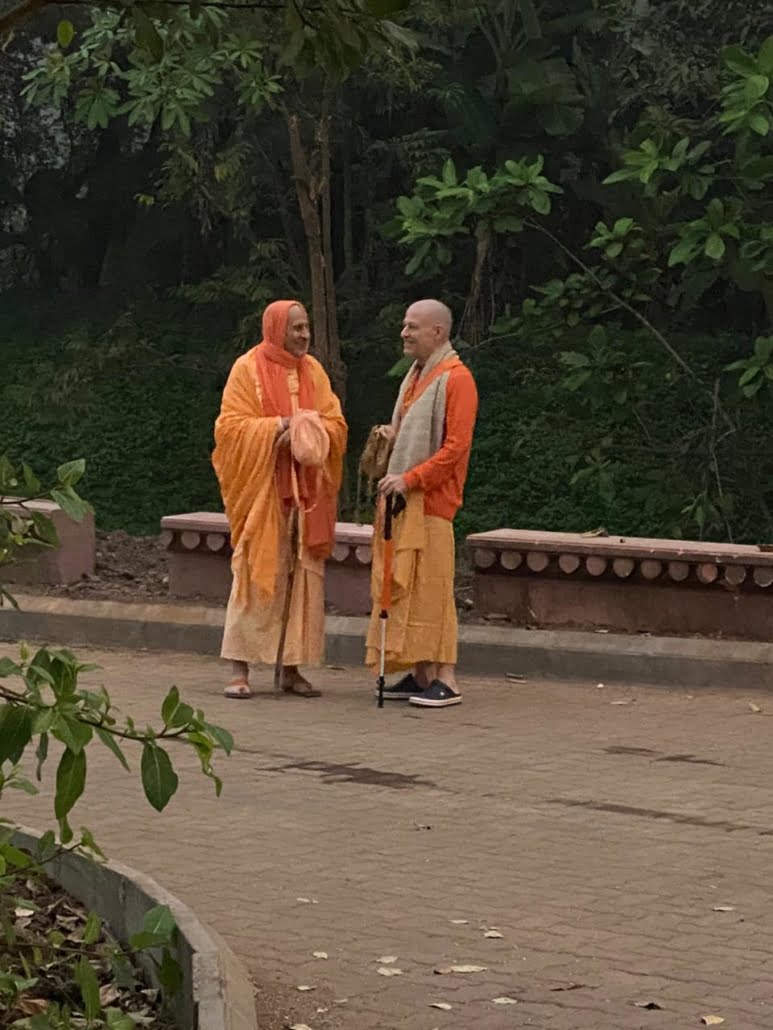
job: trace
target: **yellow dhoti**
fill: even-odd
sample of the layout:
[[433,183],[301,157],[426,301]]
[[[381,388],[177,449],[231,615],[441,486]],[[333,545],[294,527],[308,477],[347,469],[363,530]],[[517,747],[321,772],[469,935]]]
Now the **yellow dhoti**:
[[[276,662],[290,565],[290,542],[286,517],[279,533],[282,544],[279,555],[275,591],[270,599],[260,597],[255,587],[250,582],[246,604],[237,595],[236,580],[233,585],[226,613],[225,626],[221,655],[224,659],[272,665]],[[295,557],[295,571],[283,661],[284,666],[316,666],[321,664],[324,653],[325,619],[324,606],[324,562],[304,555]]]
[[[393,535],[395,551],[392,602],[387,623],[386,671],[393,672],[412,667],[418,663],[457,664],[457,619],[454,591],[455,547],[452,523],[444,518],[424,515],[422,493],[409,493],[407,509],[394,521]],[[384,560],[383,511],[379,512],[374,535],[372,589],[373,606],[367,639],[366,664],[374,669],[379,666],[381,639],[381,594]]]

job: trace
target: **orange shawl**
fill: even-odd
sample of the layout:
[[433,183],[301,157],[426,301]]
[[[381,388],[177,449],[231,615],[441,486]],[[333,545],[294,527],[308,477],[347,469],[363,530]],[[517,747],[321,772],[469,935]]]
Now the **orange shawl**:
[[216,447],[212,458],[229,522],[234,553],[232,563],[237,597],[246,603],[250,581],[264,601],[273,597],[279,562],[279,538],[283,510],[286,514],[293,499],[290,449],[279,451],[275,446],[278,418],[293,414],[287,373],[297,371],[299,382],[299,408],[318,411],[330,439],[330,452],[321,474],[296,464],[296,473],[304,512],[301,517],[303,550],[311,559],[323,559],[330,554],[334,545],[336,500],[340,486],[347,431],[340,404],[320,363],[308,355],[297,360],[283,349],[289,311],[297,301],[282,301],[269,305],[263,317],[264,338],[261,344],[236,360],[227,383],[215,429]]

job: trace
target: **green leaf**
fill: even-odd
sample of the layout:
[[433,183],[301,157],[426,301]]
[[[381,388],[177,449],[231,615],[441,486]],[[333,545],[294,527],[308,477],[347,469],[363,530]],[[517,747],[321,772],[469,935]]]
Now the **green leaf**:
[[161,713],[163,721],[166,727],[175,728],[179,728],[188,725],[193,718],[194,713],[191,706],[181,702],[178,690],[176,686],[172,686],[162,705]]
[[747,78],[744,91],[747,102],[753,104],[758,100],[764,97],[768,91],[770,83],[769,77],[763,75],[752,75]]
[[96,944],[100,938],[102,930],[102,921],[98,914],[90,912],[87,917],[83,932],[83,943],[88,946]]
[[74,28],[71,22],[67,20],[62,20],[58,23],[57,30],[57,42],[62,49],[67,49],[74,38]]
[[731,70],[744,76],[752,74],[756,71],[756,63],[752,57],[740,46],[731,46],[722,50],[722,60],[725,66]]
[[168,755],[164,750],[154,743],[149,741],[144,744],[141,762],[141,776],[144,790],[149,803],[159,812],[164,809],[177,789],[179,781]]
[[86,1020],[90,1023],[96,1019],[101,1009],[98,980],[94,968],[85,956],[82,956],[75,969],[75,978],[81,992]]
[[721,260],[725,253],[726,247],[722,237],[715,233],[711,233],[707,238],[704,249],[706,256],[716,261]]
[[74,753],[80,753],[91,740],[93,735],[93,729],[76,718],[59,713],[56,722],[51,734],[63,743]]
[[126,771],[130,771],[130,767],[126,758],[114,735],[107,730],[101,728],[96,728],[97,735],[101,741],[116,757]]
[[135,5],[131,8],[135,29],[135,36],[138,45],[149,52],[158,62],[163,55],[163,42],[154,24],[139,6]]
[[21,675],[22,670],[13,660],[7,657],[2,657],[0,660],[0,678],[5,678],[14,675]]
[[129,1015],[113,1007],[105,1009],[105,1014],[107,1018],[107,1024],[108,1030],[136,1030],[137,1025],[134,1019]]
[[56,721],[57,713],[53,707],[42,707],[34,714],[32,731],[33,735],[38,735],[48,733]]
[[413,362],[411,358],[407,356],[403,356],[393,365],[387,373],[388,377],[393,378],[404,377],[412,366]]
[[757,134],[764,137],[768,134],[770,127],[770,123],[767,117],[762,114],[753,114],[749,120],[749,127]]
[[164,949],[161,963],[158,970],[159,981],[164,992],[164,997],[173,997],[180,991],[183,981],[182,969],[180,965],[174,958],[168,949]]
[[89,510],[89,506],[69,487],[62,490],[58,489],[52,489],[51,493],[51,497],[60,508],[76,522],[81,522]]
[[41,512],[35,511],[29,513],[32,520],[36,536],[41,542],[50,546],[55,547],[59,545],[59,537],[55,526],[52,520]]
[[773,356],[773,335],[763,337],[757,337],[754,348],[755,356],[760,365],[767,365]]
[[455,165],[452,159],[448,158],[445,163],[443,169],[442,174],[444,185],[448,187],[457,186],[458,184],[457,174]]
[[32,736],[32,714],[30,709],[20,705],[5,703],[0,709],[0,764],[8,760],[14,765],[18,763]]
[[739,379],[738,383],[739,387],[744,387],[753,380],[754,380],[761,371],[760,366],[755,365],[747,368]]
[[36,751],[36,779],[40,782],[42,778],[42,768],[46,761],[48,756],[49,738],[47,733],[41,733]]
[[84,827],[81,827],[81,836],[80,847],[89,851],[103,859],[106,857],[103,851],[97,844],[91,831]]
[[64,486],[74,487],[82,478],[85,472],[86,464],[85,459],[78,459],[61,465],[57,470],[57,476],[60,483]]
[[230,755],[234,746],[234,740],[232,734],[228,731],[221,727],[204,722],[204,727],[210,735],[227,755]]
[[681,239],[675,246],[670,253],[667,266],[672,267],[681,263],[688,264],[697,253],[697,248],[691,239]]
[[773,75],[773,34],[763,42],[758,55],[758,64],[763,73],[767,75]]
[[160,905],[149,910],[144,917],[142,931],[130,938],[130,946],[132,950],[137,951],[149,948],[164,946],[173,943],[177,927],[174,918],[168,906]]
[[57,819],[64,820],[82,794],[85,786],[87,765],[85,752],[74,753],[68,748],[63,752],[57,769],[56,780],[56,791],[54,807]]
[[560,357],[562,364],[576,368],[589,366],[591,363],[589,356],[579,352],[561,352]]

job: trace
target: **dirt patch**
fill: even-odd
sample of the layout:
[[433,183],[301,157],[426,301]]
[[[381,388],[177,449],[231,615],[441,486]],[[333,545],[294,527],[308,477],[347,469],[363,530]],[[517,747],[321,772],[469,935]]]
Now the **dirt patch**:
[[[166,550],[160,536],[136,537],[120,530],[108,533],[97,532],[95,575],[66,586],[36,585],[24,585],[23,592],[65,597],[140,603],[180,603],[178,599],[169,596]],[[203,599],[190,599],[197,603],[223,607],[221,602]]]

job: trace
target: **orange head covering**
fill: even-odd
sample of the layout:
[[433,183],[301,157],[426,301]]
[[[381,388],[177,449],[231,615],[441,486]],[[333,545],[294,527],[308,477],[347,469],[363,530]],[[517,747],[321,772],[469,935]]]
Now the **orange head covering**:
[[[303,411],[316,411],[314,381],[307,356],[296,357],[288,352],[284,347],[290,310],[295,306],[304,307],[298,300],[282,300],[270,303],[262,315],[263,340],[256,350],[256,363],[265,416],[291,417],[295,414],[289,385],[288,372],[296,371],[299,386],[298,408]],[[335,507],[327,497],[319,466],[324,463],[326,455],[321,461],[301,464],[295,460],[295,475],[298,491],[298,499],[306,512],[304,543],[311,556],[326,556],[331,547],[334,534]],[[276,475],[280,498],[287,510],[296,500],[293,485],[293,448],[281,450],[277,460]]]

